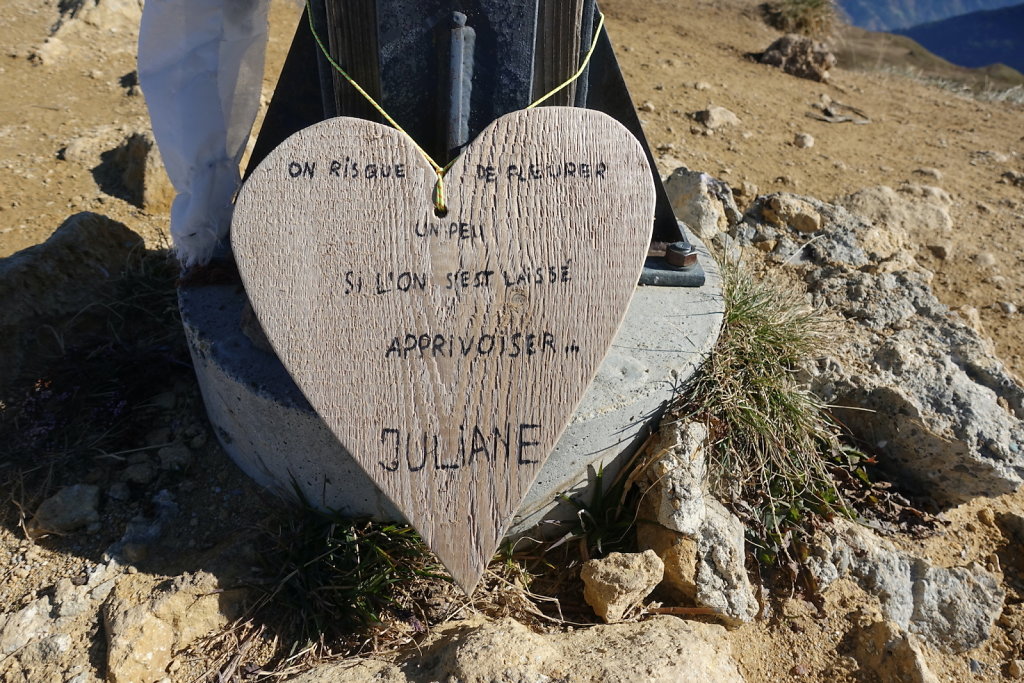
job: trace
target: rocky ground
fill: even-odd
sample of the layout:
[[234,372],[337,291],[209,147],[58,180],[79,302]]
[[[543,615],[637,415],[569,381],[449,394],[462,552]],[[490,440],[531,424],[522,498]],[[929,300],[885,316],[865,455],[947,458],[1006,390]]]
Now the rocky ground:
[[[602,4],[618,54],[664,174],[683,166],[729,184],[731,193],[700,173],[676,173],[668,184],[695,231],[729,258],[741,257],[767,276],[801,288],[835,315],[843,345],[806,374],[825,401],[861,409],[838,412],[855,437],[881,460],[916,506],[939,516],[931,532],[839,525],[819,536],[807,559],[823,599],[816,604],[796,594],[767,598],[745,568],[742,529],[681,463],[700,464],[700,434],[666,430],[662,468],[680,479],[662,492],[640,541],[654,551],[587,568],[590,602],[634,620],[647,593],[686,614],[575,630],[535,614],[482,599],[477,607],[490,616],[519,616],[487,621],[466,602],[448,598],[427,626],[408,618],[402,652],[305,674],[304,680],[499,680],[513,670],[520,680],[680,680],[702,670],[706,680],[997,680],[1024,676],[1024,543],[1022,341],[1024,225],[1024,111],[1019,104],[973,98],[891,72],[832,69],[828,83],[794,77],[749,57],[779,38],[748,0],[609,0]],[[0,112],[0,257],[49,241],[47,245],[0,262],[0,386],[5,396],[0,467],[5,501],[0,536],[0,679],[14,681],[240,680],[261,675],[287,637],[281,615],[227,628],[266,581],[267,534],[289,513],[258,490],[221,452],[207,424],[174,314],[174,266],[165,259],[168,194],[153,153],[133,62],[138,3],[131,0],[86,1],[76,16],[60,15],[65,3],[10,0],[0,21],[4,99]],[[275,3],[264,100],[270,94],[298,15],[295,3]],[[564,605],[574,621],[597,621],[578,590]],[[15,387],[12,368],[21,366],[40,381]],[[385,646],[370,638],[361,651]]]

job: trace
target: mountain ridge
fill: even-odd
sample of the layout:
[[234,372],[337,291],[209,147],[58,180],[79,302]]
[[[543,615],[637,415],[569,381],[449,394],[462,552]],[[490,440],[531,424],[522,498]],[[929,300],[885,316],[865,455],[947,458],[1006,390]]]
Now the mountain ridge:
[[1024,3],[995,10],[974,12],[893,32],[912,38],[927,49],[957,65],[974,68],[997,64],[1002,64],[1024,71]]
[[838,0],[838,3],[853,25],[870,30],[894,32],[898,29],[908,29],[919,25],[977,12],[1004,8],[1018,4],[1021,0],[884,0]]

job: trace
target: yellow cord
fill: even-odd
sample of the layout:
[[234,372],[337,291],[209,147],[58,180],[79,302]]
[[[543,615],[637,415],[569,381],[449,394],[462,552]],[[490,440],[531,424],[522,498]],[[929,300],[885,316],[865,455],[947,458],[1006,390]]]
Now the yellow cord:
[[604,24],[605,17],[599,10],[599,21],[592,43],[579,68],[568,80],[556,87],[525,108],[531,109],[536,107],[580,78],[586,69],[597,46]]
[[[378,113],[393,127],[407,137],[435,171],[437,178],[434,190],[433,203],[439,212],[447,212],[444,189],[444,177],[455,162],[455,158],[444,166],[439,165],[375,100],[371,95],[367,92],[333,59],[314,26],[310,1],[306,0],[306,9],[310,30],[322,53],[331,65],[357,92],[363,96]],[[525,108],[533,109],[580,78],[586,69],[597,46],[604,25],[605,17],[599,10],[599,21],[592,43],[579,68],[570,78]]]

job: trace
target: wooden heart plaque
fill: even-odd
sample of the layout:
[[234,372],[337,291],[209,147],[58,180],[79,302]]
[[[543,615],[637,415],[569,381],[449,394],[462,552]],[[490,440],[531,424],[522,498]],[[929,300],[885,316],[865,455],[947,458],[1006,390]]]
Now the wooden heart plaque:
[[232,227],[232,247],[252,306],[280,360],[338,440],[417,530],[467,594],[473,591],[517,509],[593,378],[625,314],[647,251],[653,222],[655,196],[648,163],[639,143],[623,126],[604,114],[584,109],[548,107],[506,114],[467,147],[445,178],[448,215],[438,216],[431,200],[436,177],[431,167],[402,132],[365,120],[336,117],[295,133],[271,153],[250,176],[238,196]]

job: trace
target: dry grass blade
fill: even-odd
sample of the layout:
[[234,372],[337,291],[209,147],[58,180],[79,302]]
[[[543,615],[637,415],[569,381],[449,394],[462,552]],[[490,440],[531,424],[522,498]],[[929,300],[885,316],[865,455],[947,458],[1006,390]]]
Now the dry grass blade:
[[845,509],[830,470],[846,450],[839,440],[840,431],[821,402],[796,377],[802,364],[821,355],[830,345],[830,322],[820,313],[810,308],[800,295],[775,283],[759,282],[740,265],[728,265],[723,268],[726,309],[722,335],[715,352],[675,411],[681,419],[701,421],[710,427],[709,476],[713,490],[742,517],[751,533],[751,540],[762,549],[762,559],[773,560],[779,552],[786,552],[792,539],[787,530],[809,522],[812,517],[828,516]]

